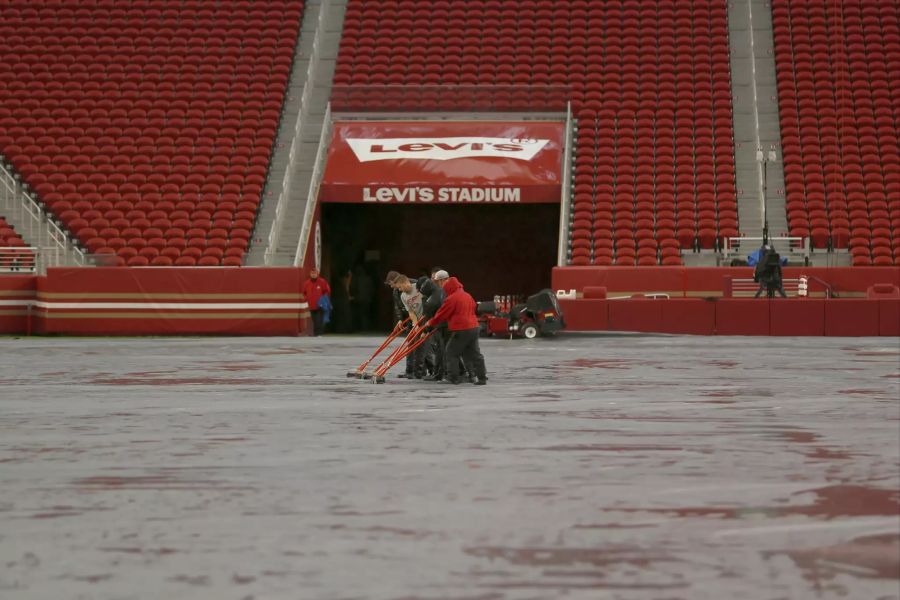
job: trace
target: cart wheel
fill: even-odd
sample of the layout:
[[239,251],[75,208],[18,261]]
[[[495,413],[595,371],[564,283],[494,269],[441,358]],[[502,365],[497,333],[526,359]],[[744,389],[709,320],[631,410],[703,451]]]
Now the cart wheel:
[[522,327],[521,332],[524,337],[528,339],[532,339],[536,338],[539,332],[537,326],[533,323],[528,323]]

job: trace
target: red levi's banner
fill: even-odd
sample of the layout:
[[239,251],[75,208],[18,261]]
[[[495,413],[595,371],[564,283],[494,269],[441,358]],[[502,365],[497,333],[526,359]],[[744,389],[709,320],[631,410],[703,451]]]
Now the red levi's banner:
[[560,122],[534,121],[505,122],[493,121],[454,121],[360,122],[335,122],[319,199],[323,202],[406,204],[438,204],[560,203],[561,168],[564,143],[564,124]]

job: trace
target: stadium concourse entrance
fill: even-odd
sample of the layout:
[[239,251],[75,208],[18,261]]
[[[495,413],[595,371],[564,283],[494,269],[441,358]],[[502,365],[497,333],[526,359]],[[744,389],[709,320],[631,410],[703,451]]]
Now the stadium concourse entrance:
[[416,279],[437,265],[457,277],[477,300],[492,300],[494,295],[530,294],[549,286],[558,251],[562,171],[565,137],[563,121],[426,120],[418,121],[335,121],[317,197],[321,257],[323,271],[334,289],[334,332],[391,329],[391,297],[383,283],[386,273],[392,269]]
[[[386,271],[395,270],[414,278],[428,273],[430,267],[439,266],[458,277],[476,300],[491,300],[495,294],[529,294],[550,286],[550,277],[557,258],[559,223],[559,204],[481,205],[420,205],[325,203],[321,205],[322,249],[322,270],[334,290],[334,331],[389,330],[391,326],[391,297],[383,283]],[[354,299],[345,298],[348,272],[350,294]],[[362,302],[356,301],[356,296],[362,294]]]

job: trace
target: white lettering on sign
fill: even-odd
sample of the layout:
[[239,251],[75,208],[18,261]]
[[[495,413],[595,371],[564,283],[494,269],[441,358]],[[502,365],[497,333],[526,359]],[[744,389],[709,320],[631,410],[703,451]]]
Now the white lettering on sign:
[[521,202],[521,188],[476,188],[444,187],[440,188],[414,187],[403,188],[397,187],[382,187],[374,188],[364,187],[363,192],[363,202],[398,203],[430,203],[434,201],[441,203],[517,203]]
[[529,161],[550,141],[541,139],[488,138],[481,137],[450,137],[446,138],[395,138],[373,139],[350,139],[346,140],[359,161],[364,163],[381,160],[419,160],[448,160],[469,157],[505,157],[520,160]]

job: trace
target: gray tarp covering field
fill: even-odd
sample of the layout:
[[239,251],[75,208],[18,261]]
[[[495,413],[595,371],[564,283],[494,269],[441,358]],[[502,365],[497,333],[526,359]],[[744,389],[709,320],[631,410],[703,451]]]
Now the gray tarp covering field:
[[898,488],[900,381],[898,340],[562,335],[554,340],[486,340],[483,345],[491,379],[485,388],[390,380],[381,386],[344,378],[378,344],[375,338],[263,339],[0,339],[0,597],[21,600],[63,598],[318,599],[708,599],[897,598],[900,555]]

